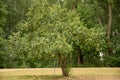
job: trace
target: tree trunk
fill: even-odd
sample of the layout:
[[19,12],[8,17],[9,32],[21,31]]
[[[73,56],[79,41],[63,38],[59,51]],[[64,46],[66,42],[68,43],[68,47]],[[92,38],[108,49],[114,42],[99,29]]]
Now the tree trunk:
[[110,40],[111,27],[112,21],[112,9],[111,4],[108,4],[109,8],[109,14],[108,23],[107,36],[108,40]]
[[108,16],[109,14],[108,21],[107,34],[107,38],[108,42],[107,40],[108,44],[108,53],[111,54],[112,53],[112,49],[110,43],[110,35],[111,31],[112,19],[112,7],[110,3],[108,5],[109,9],[109,13]]
[[25,19],[24,18],[24,14],[25,10],[23,8],[21,15],[21,20]]
[[79,68],[80,64],[84,64],[83,55],[81,50],[79,49],[77,53],[78,53],[78,66]]
[[103,25],[99,16],[98,14],[97,17],[97,18],[100,26],[103,27]]
[[62,75],[64,76],[68,76],[69,74],[68,68],[67,65],[67,57],[62,55],[58,53],[58,61],[60,66],[62,70]]
[[78,52],[78,68],[80,64],[80,54]]

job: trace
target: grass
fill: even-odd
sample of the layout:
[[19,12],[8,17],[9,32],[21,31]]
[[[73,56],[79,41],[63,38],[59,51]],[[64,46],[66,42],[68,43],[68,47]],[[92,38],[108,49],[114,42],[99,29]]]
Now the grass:
[[72,68],[71,71],[71,76],[69,77],[62,77],[62,76],[61,72],[62,73],[60,68],[55,68],[55,72],[54,73],[54,68],[36,68],[32,69],[26,68],[28,69],[0,69],[0,80],[120,80],[120,68]]

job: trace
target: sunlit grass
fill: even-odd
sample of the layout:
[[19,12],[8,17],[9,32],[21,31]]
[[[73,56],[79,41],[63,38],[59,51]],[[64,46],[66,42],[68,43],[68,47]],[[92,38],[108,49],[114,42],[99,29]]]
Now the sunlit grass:
[[28,69],[0,69],[0,80],[120,80],[120,68],[72,68],[71,71],[71,76],[69,77],[62,77],[62,73],[60,68],[40,68],[32,69],[26,68]]

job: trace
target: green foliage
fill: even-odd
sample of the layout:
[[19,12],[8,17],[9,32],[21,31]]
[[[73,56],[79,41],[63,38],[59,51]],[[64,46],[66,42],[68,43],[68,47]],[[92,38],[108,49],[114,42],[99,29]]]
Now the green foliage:
[[[104,61],[104,66],[119,66],[119,56],[118,58],[120,51],[120,30],[119,26],[120,18],[120,8],[119,10],[120,5],[119,0],[64,0],[11,0],[1,0],[0,3],[0,59],[1,59],[0,63],[0,67],[53,67],[54,63],[53,64],[54,59],[57,59],[59,54],[61,55],[63,60],[67,63],[73,64],[76,67],[78,62],[77,62],[79,54],[83,56],[84,64],[79,66],[100,66],[103,64],[100,60],[99,52],[103,52],[105,57],[104,56],[103,63]],[[108,21],[108,4],[112,4],[112,16],[111,39],[111,44],[110,44],[113,55],[106,55],[107,47],[108,47],[105,34],[106,32]],[[67,72],[67,68],[69,72],[68,64],[66,66],[66,70]],[[57,67],[59,63],[55,62]]]
[[76,7],[78,5],[76,4],[80,2],[80,0],[64,0],[64,7],[66,7],[68,9],[72,9]]
[[5,34],[3,29],[6,23],[6,16],[7,14],[6,5],[4,1],[5,0],[1,0],[0,3],[0,61],[1,59],[0,64],[0,68],[2,68],[6,67],[6,63],[5,65],[6,59],[5,48],[6,42],[4,38]]
[[[14,35],[10,37],[10,46],[12,46],[15,54],[20,54],[20,59],[24,59],[25,60],[33,58],[37,58],[39,59],[43,57],[44,56],[46,56],[46,58],[48,58],[47,56],[51,57],[52,57],[58,53],[64,54],[69,53],[71,52],[72,48],[70,44],[67,42],[70,40],[66,37],[70,37],[69,38],[73,35],[71,34],[73,33],[69,32],[69,27],[73,27],[74,29],[74,25],[76,28],[77,24],[75,26],[73,20],[77,18],[74,18],[75,14],[74,12],[70,12],[69,14],[66,9],[62,9],[59,4],[54,5],[50,6],[49,6],[47,2],[42,2],[42,5],[39,1],[37,2],[33,2],[35,3],[31,6],[30,10],[27,15],[28,17],[26,20],[26,21],[19,23],[17,27],[18,28],[18,32],[13,34]],[[71,36],[67,36],[70,34]],[[47,5],[48,7],[45,6]],[[72,25],[73,23],[73,26]]]
[[[103,25],[104,25],[102,20],[104,16],[104,11],[101,6],[98,6],[101,4],[96,1],[93,1],[93,3],[84,3],[86,2],[83,3],[81,2],[78,4],[77,11],[80,17],[80,18],[88,28],[99,27],[103,27]],[[100,19],[100,23],[99,21]]]
[[101,32],[103,31],[95,28],[93,28],[89,29],[85,28],[78,33],[80,34],[77,34],[74,38],[76,44],[83,50],[87,50],[88,51],[92,49],[93,48],[97,49],[96,50],[96,51],[100,51],[103,50],[102,47],[105,43],[104,36],[104,32]]
[[113,2],[114,4],[114,0],[108,0],[108,3],[112,4]]
[[21,21],[21,20],[26,18],[26,14],[28,11],[28,9],[31,3],[32,3],[31,0],[23,0],[25,1],[21,0],[4,0],[7,6],[6,5],[7,13],[6,20],[7,20],[5,25],[4,28],[5,33],[7,38],[8,38],[8,36],[12,34],[12,32],[16,31],[16,29],[15,25],[20,21]]
[[[68,11],[66,8],[62,8],[60,4],[61,3],[58,3],[50,5],[49,4],[47,0],[34,0],[33,3],[29,9],[29,11],[27,14],[27,18],[24,20],[18,23],[17,27],[16,25],[17,31],[18,32],[13,33],[13,35],[9,37],[9,46],[11,51],[10,52],[14,55],[11,55],[15,58],[17,57],[19,61],[21,62],[17,63],[23,67],[31,66],[32,67],[38,66],[33,62],[36,62],[37,60],[41,60],[44,58],[48,60],[52,58],[57,57],[59,58],[58,61],[62,68],[65,76],[68,75],[69,71],[67,61],[68,56],[71,55],[71,54],[74,49],[73,48],[73,42],[83,50],[85,50],[89,51],[93,48],[95,48],[97,52],[102,50],[101,45],[104,44],[103,34],[102,29],[92,28],[88,29],[86,26],[85,28],[83,22],[79,20],[79,17],[76,12],[77,11],[71,10]],[[39,63],[42,64],[42,62]]]
[[120,55],[118,53],[116,57],[116,55],[108,56],[110,55],[106,56],[105,55],[104,65],[108,67],[120,67]]
[[0,16],[1,14],[0,19],[0,27],[3,27],[5,25],[6,21],[7,10],[6,9],[7,6],[4,1],[0,1]]
[[3,38],[1,36],[0,39],[0,61],[1,59],[0,64],[0,68],[2,68],[6,67],[5,63],[5,59],[6,59],[4,50],[5,44],[5,42]]

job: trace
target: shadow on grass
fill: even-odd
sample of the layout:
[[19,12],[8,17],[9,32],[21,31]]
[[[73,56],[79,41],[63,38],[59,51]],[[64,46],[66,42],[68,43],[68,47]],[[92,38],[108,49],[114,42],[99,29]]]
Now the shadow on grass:
[[65,77],[58,75],[32,75],[18,76],[1,76],[0,74],[0,80],[76,80],[75,77],[71,76],[67,77]]
[[42,76],[44,75],[40,76],[42,75],[37,76],[39,75],[35,76],[37,75],[28,76],[30,75],[26,76],[20,76],[19,79],[21,80],[25,80],[23,79],[28,80],[55,80],[59,78],[62,78],[62,76],[56,76],[46,75]]
[[35,75],[33,76],[21,76],[20,75],[19,80],[75,80],[74,77],[67,77],[59,76],[55,75],[57,76],[47,75],[41,75],[43,76],[39,75],[40,76],[36,75],[38,76]]
[[90,76],[89,79],[86,78],[86,75],[85,77],[83,76],[84,77],[76,76],[78,77],[74,76],[65,77],[58,75],[53,76],[55,75],[31,75],[33,76],[29,75],[24,75],[26,76],[0,76],[0,80],[92,80],[96,80],[94,78],[90,79]]

